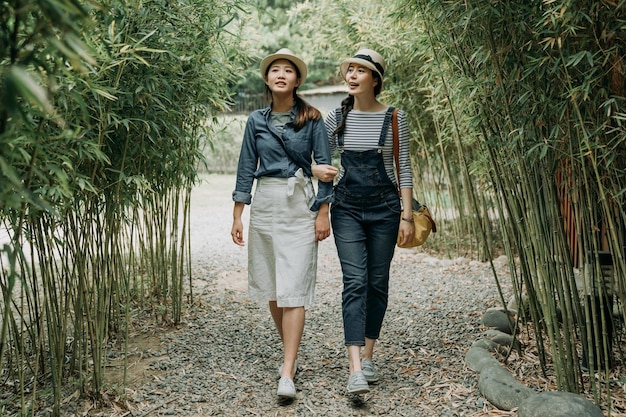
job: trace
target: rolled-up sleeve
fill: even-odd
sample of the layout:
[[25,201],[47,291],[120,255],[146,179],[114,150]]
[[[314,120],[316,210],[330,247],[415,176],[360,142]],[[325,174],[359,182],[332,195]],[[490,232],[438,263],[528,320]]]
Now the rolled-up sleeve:
[[[312,142],[313,158],[317,164],[332,164],[327,131],[323,120],[320,119],[313,121],[312,137],[311,138]],[[320,180],[318,183],[318,190],[316,198],[311,210],[316,211],[318,210],[320,205],[325,203],[329,204],[332,203],[333,197],[333,182],[324,182]]]
[[253,117],[249,117],[246,124],[239,157],[235,190],[233,191],[232,196],[234,202],[242,202],[249,205],[252,199],[251,192],[255,176],[254,175],[258,165],[258,154],[256,146],[254,123]]

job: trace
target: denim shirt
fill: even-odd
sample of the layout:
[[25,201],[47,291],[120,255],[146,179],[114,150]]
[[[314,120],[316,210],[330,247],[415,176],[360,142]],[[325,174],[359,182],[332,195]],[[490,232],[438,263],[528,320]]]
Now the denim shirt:
[[[270,121],[271,107],[254,111],[249,117],[246,124],[238,165],[236,187],[232,194],[233,201],[250,204],[252,199],[251,192],[254,180],[265,176],[269,177],[286,178],[294,177],[297,170],[302,167],[305,176],[312,177],[311,165],[314,157],[315,162],[319,164],[331,164],[331,159],[327,134],[323,119],[311,120],[297,132],[294,128],[293,123],[296,112],[295,105],[291,110],[291,121],[284,125],[282,135]],[[318,181],[318,189],[316,198],[310,210],[317,211],[320,204],[332,202],[333,188],[333,182]],[[299,159],[299,164],[292,160],[286,153],[279,141],[281,136],[290,153]]]

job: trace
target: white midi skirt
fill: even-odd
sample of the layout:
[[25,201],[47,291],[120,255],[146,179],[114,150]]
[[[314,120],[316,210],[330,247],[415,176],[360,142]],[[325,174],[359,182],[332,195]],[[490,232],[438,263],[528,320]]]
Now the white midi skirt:
[[314,196],[312,182],[298,171],[298,176],[288,179],[263,177],[257,180],[256,188],[251,205],[248,241],[248,273],[249,295],[251,299],[260,302],[277,301],[277,307],[296,307],[309,305],[313,302],[316,278],[318,245],[315,239],[315,220],[317,213],[308,210]]

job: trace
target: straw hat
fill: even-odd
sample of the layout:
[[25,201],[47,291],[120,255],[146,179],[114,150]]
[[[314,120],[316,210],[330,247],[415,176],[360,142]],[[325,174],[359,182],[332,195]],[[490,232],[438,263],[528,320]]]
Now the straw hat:
[[288,60],[294,64],[297,68],[300,74],[300,83],[303,83],[307,75],[307,67],[303,60],[296,56],[292,51],[287,48],[283,48],[273,54],[269,55],[262,60],[260,66],[260,70],[262,77],[265,77],[269,66],[271,65],[271,63],[279,59],[284,59]]
[[386,64],[382,56],[373,50],[365,48],[361,48],[354,56],[343,61],[340,66],[340,71],[344,78],[345,78],[348,68],[350,64],[357,64],[362,65],[378,73],[382,81],[386,65]]

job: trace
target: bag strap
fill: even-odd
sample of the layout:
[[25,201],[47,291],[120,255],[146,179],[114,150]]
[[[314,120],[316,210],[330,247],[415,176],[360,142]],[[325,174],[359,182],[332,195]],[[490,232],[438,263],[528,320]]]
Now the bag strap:
[[[396,170],[398,183],[400,181],[399,162],[399,142],[398,119],[398,109],[394,107],[392,115],[392,123],[393,145],[393,153]],[[400,191],[398,186],[398,190],[400,194]]]
[[294,158],[293,158],[291,153],[282,139],[282,138],[277,136],[276,138],[289,158],[299,166],[301,166],[301,164]]
[[292,153],[286,145],[282,138],[277,136],[276,138],[282,147],[284,151],[290,160],[294,162],[298,167],[302,168],[304,176],[308,175],[305,166],[302,162],[303,161],[299,161],[297,157],[292,154]]

